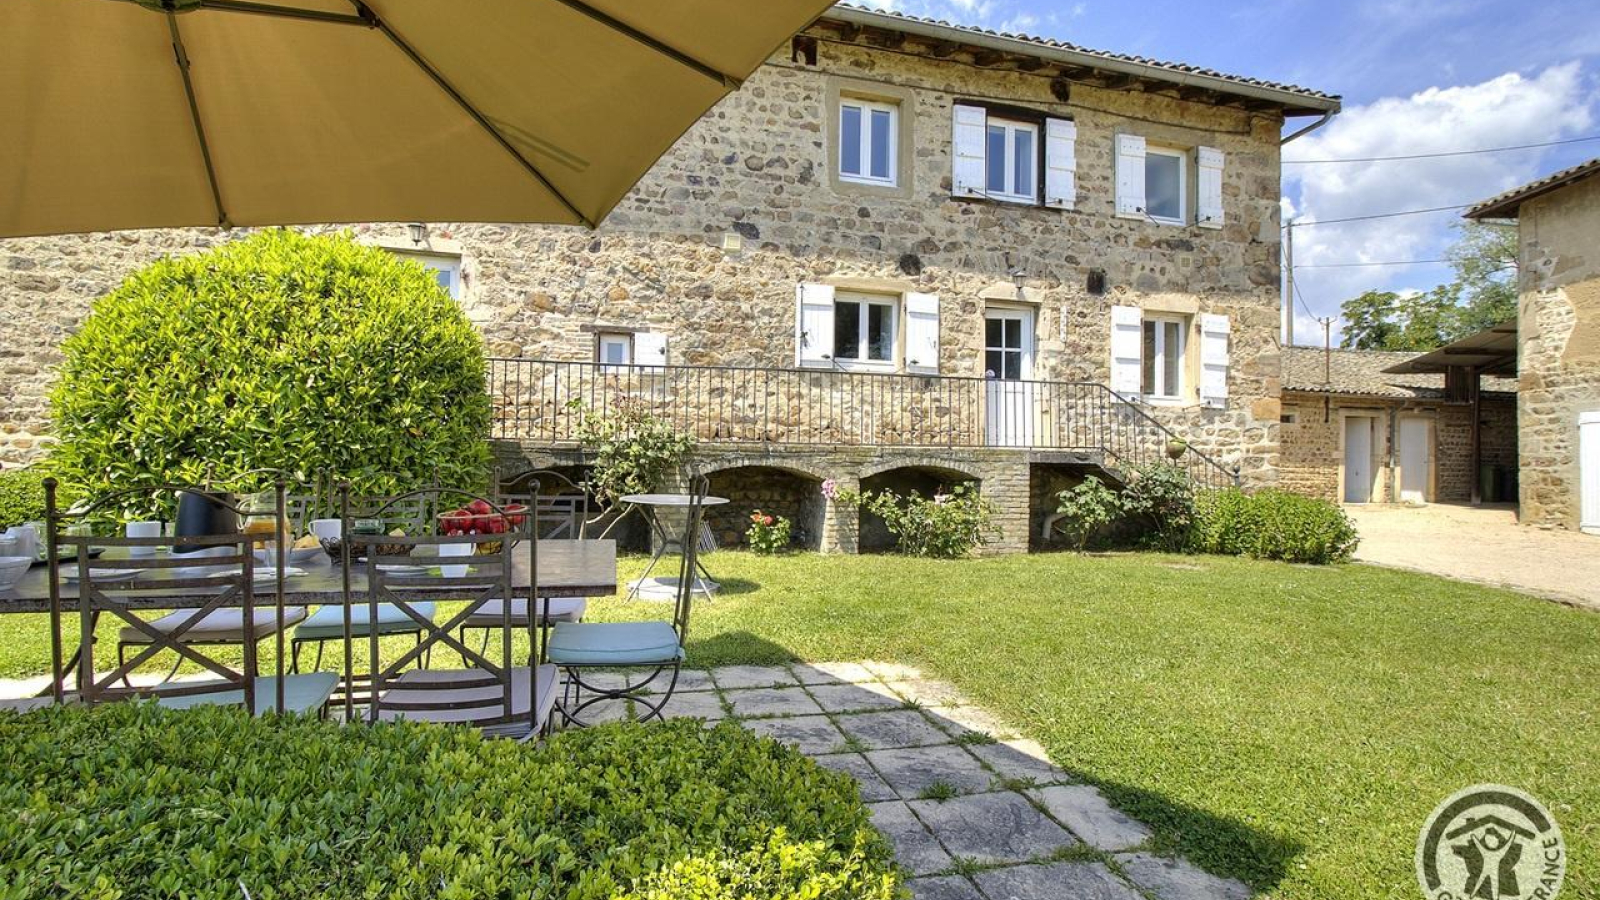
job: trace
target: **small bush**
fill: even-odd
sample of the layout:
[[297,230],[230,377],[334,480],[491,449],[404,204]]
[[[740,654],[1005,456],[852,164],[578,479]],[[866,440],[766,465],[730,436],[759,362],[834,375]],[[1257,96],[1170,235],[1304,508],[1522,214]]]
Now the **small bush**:
[[1069,535],[1080,553],[1085,551],[1094,536],[1121,519],[1124,513],[1121,497],[1109,488],[1098,477],[1090,475],[1077,485],[1057,494],[1058,505],[1057,512],[1061,515],[1060,524]]
[[1155,545],[1164,550],[1175,552],[1185,549],[1190,543],[1190,530],[1194,521],[1196,492],[1194,482],[1183,469],[1165,462],[1138,467],[1123,492],[1121,500],[1127,514],[1143,522]]
[[757,509],[751,516],[751,524],[746,533],[747,540],[751,550],[758,555],[774,555],[787,549],[790,545],[792,533],[792,522],[784,517],[767,514]]
[[658,489],[668,475],[683,462],[694,447],[693,438],[677,431],[670,422],[650,411],[646,404],[635,398],[619,395],[602,410],[590,409],[580,400],[569,401],[568,408],[579,414],[577,438],[594,459],[589,483],[599,502],[614,507],[621,497],[632,494],[648,493]]
[[425,725],[345,726],[302,718],[250,719],[229,708],[165,711],[148,704],[122,703],[87,709],[67,706],[23,715],[0,714],[0,897],[241,897],[241,883],[253,898],[561,898],[567,900],[806,897],[821,900],[890,900],[896,893],[890,851],[873,829],[851,778],[814,765],[796,752],[727,724],[708,730],[694,719],[654,725],[621,724],[559,734],[541,748],[482,738],[468,730]]
[[888,530],[898,538],[898,550],[913,557],[958,558],[966,556],[998,533],[992,522],[994,511],[993,503],[980,495],[973,485],[957,485],[947,494],[941,493],[926,499],[913,490],[906,498],[887,490],[859,495],[861,506],[883,519]]
[[27,522],[42,520],[45,516],[45,498],[42,482],[44,476],[38,468],[20,468],[0,471],[0,530]]
[[65,341],[59,381],[52,395],[53,426],[60,441],[49,464],[62,481],[93,496],[114,489],[205,481],[212,474],[224,479],[266,467],[312,476],[322,471],[351,480],[359,495],[386,494],[438,480],[467,488],[481,484],[487,474],[490,409],[481,339],[464,314],[424,267],[343,235],[313,236],[274,228],[199,253],[159,260],[130,276],[114,291],[96,302],[80,330]]
[[1235,488],[1202,493],[1197,500],[1193,542],[1197,551],[1312,564],[1325,564],[1348,560],[1360,541],[1354,526],[1342,509],[1328,501],[1268,488],[1249,495]]

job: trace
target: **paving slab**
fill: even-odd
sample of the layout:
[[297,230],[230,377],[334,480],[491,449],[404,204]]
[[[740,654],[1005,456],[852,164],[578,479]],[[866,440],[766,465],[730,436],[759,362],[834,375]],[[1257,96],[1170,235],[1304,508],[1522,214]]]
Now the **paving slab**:
[[679,673],[675,691],[687,693],[691,692],[710,691],[715,688],[708,671],[703,670],[682,669]]
[[675,693],[669,698],[663,711],[664,717],[669,719],[680,718],[701,718],[710,721],[722,720],[726,714],[719,697],[715,692],[689,692],[687,693]]
[[873,682],[879,680],[866,666],[857,662],[823,662],[808,664],[795,664],[790,667],[793,672],[804,684],[854,683]]
[[937,876],[911,879],[906,883],[910,890],[913,900],[986,900],[972,883],[966,877],[951,875],[953,876]]
[[841,728],[868,749],[892,749],[949,743],[949,736],[931,724],[917,710],[904,709],[900,710],[839,716],[838,721]]
[[966,705],[970,702],[952,685],[945,682],[923,678],[887,682],[888,687],[901,697],[925,706],[959,706]]
[[807,755],[831,754],[837,751],[843,742],[843,736],[828,717],[823,715],[810,715],[785,718],[753,719],[743,724],[754,733],[769,737],[794,747]]
[[1000,740],[1008,740],[1020,737],[1012,727],[987,710],[976,706],[938,706],[925,708],[925,712],[943,729],[953,736],[960,736],[968,732],[975,732]]
[[916,799],[937,783],[947,784],[959,794],[983,792],[992,789],[994,776],[973,757],[955,744],[929,747],[870,751],[864,755],[885,781],[904,799]]
[[785,685],[793,685],[798,683],[793,675],[785,668],[740,665],[724,667],[711,670],[710,674],[717,687],[725,690],[733,688],[765,688],[780,684]]
[[824,711],[802,690],[797,686],[785,689],[752,689],[725,691],[722,696],[732,705],[733,715],[741,718],[783,716],[816,715]]
[[1045,865],[1024,865],[979,872],[974,878],[989,900],[1059,900],[1066,897],[1075,900],[1143,900],[1142,895],[1101,862],[1063,862]]
[[1152,831],[1142,823],[1112,806],[1096,788],[1085,785],[1051,786],[1028,793],[1043,804],[1048,813],[1086,843],[1100,850],[1111,851],[1129,850],[1144,844],[1152,837]]
[[[831,769],[849,774],[857,781],[862,800],[867,803],[897,799],[896,793],[878,774],[861,754],[848,752],[814,756],[814,761]],[[780,720],[751,720],[755,721],[782,721]]]
[[971,751],[1004,778],[1033,782],[1037,786],[1073,780],[1066,772],[1050,763],[1042,746],[1033,741],[1025,739],[1015,739],[996,743],[968,745]]
[[623,700],[606,700],[594,704],[582,710],[578,715],[581,721],[586,725],[597,725],[626,720],[633,718],[627,702]]
[[[587,671],[580,674],[582,681],[587,685],[600,690],[620,690],[628,686],[630,673],[625,671]],[[637,673],[642,677],[645,673]],[[661,683],[658,678],[656,683]]]
[[894,846],[897,861],[914,876],[942,871],[949,868],[954,861],[903,802],[871,803],[868,808],[874,825]]
[[880,683],[823,685],[807,687],[808,691],[826,711],[838,713],[898,709],[906,707],[904,701]]
[[1129,879],[1158,900],[1250,900],[1252,892],[1246,885],[1236,880],[1217,877],[1202,870],[1185,860],[1162,857],[1147,853],[1118,855],[1114,857]]
[[1019,793],[1005,791],[996,793],[976,794],[944,801],[918,800],[906,804],[933,832],[950,854],[984,863],[1011,863],[1031,860],[1079,845],[1077,839],[1041,813]]

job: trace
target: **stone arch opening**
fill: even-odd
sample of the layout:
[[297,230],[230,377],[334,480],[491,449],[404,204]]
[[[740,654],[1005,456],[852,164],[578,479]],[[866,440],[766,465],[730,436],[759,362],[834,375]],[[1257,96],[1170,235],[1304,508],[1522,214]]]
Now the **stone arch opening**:
[[821,546],[826,502],[821,493],[822,478],[793,469],[770,465],[737,465],[708,473],[711,495],[728,498],[729,504],[706,508],[704,518],[720,546],[744,548],[748,543],[746,536],[753,513],[757,510],[789,519],[792,524],[792,546],[797,549],[818,550]]
[[[947,493],[957,485],[969,484],[981,488],[981,480],[970,474],[942,466],[913,464],[886,469],[862,478],[860,483],[863,494],[889,490],[905,498],[914,492],[923,497],[931,497],[939,493]],[[897,540],[880,516],[864,509],[860,511],[858,545],[860,553],[876,553],[891,552],[896,548]]]

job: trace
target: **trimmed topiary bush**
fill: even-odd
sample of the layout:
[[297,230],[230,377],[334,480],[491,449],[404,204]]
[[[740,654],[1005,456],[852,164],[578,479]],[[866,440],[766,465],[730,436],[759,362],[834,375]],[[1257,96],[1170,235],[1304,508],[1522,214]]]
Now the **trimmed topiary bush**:
[[203,253],[159,260],[134,274],[95,305],[80,331],[64,341],[60,378],[52,397],[55,433],[60,440],[50,462],[57,477],[87,493],[168,482],[193,483],[263,468],[349,477],[360,494],[389,493],[439,479],[449,485],[478,486],[487,472],[490,410],[481,340],[462,312],[421,265],[355,242],[349,235],[311,236],[288,230],[266,230]]
[[1268,488],[1249,494],[1233,488],[1200,493],[1196,500],[1195,524],[1191,535],[1196,551],[1313,564],[1326,564],[1348,560],[1360,542],[1354,526],[1342,509],[1328,501]]
[[255,898],[562,898],[566,900],[805,897],[820,900],[891,900],[896,889],[889,849],[873,828],[850,777],[821,768],[793,751],[727,723],[707,730],[695,719],[654,725],[621,724],[559,734],[542,747],[483,739],[470,730],[425,725],[345,726],[303,718],[251,719],[230,708],[164,711],[149,704],[121,703],[89,709],[64,707],[22,715],[0,714],[0,897],[241,897],[240,884]]
[[27,522],[43,520],[45,514],[45,501],[42,483],[44,475],[37,467],[0,470],[0,530]]

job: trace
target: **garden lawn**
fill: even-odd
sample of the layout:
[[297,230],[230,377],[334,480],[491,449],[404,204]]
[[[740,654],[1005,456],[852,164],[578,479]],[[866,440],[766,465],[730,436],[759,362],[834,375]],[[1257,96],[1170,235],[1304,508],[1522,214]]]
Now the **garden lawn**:
[[[910,664],[953,684],[1045,746],[1052,759],[1155,828],[1159,845],[1276,898],[1415,898],[1412,852],[1424,818],[1444,796],[1477,781],[1515,784],[1545,801],[1563,826],[1572,860],[1563,897],[1600,898],[1600,617],[1500,590],[1370,566],[1306,567],[1219,557],[1047,555],[941,562],[882,556],[798,556],[767,558],[723,551],[705,558],[725,593],[695,608],[689,652],[692,665],[876,659]],[[0,676],[39,673],[48,657],[42,620],[8,616],[0,621]],[[662,617],[665,606],[609,600],[593,604],[593,618]],[[636,576],[644,561],[629,559],[623,574]]]

